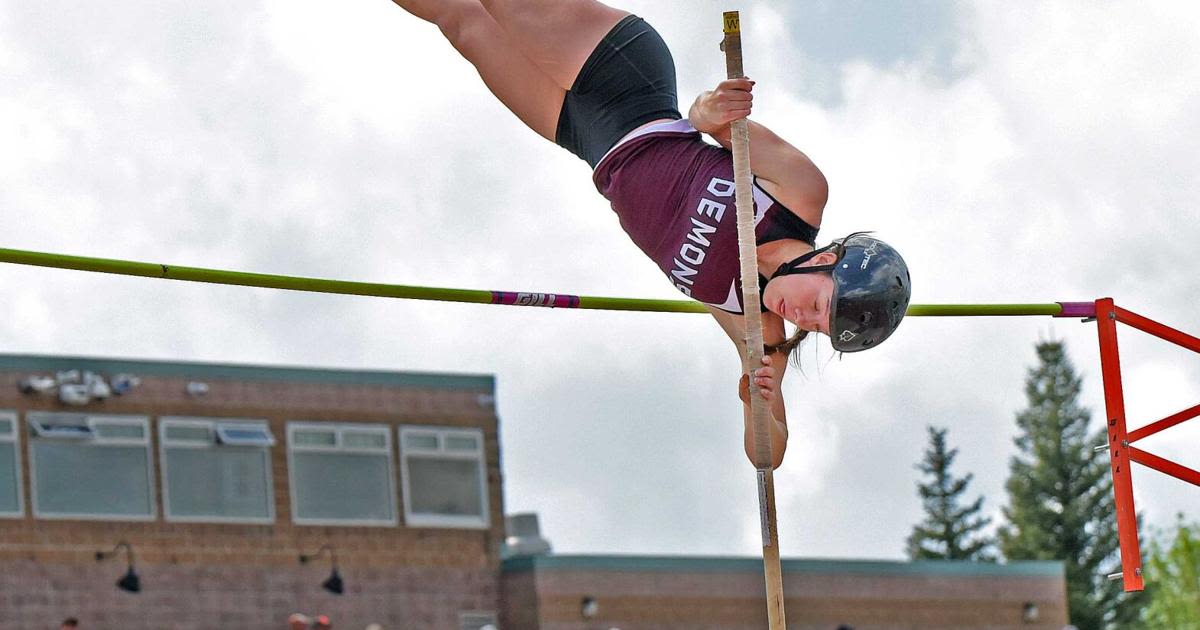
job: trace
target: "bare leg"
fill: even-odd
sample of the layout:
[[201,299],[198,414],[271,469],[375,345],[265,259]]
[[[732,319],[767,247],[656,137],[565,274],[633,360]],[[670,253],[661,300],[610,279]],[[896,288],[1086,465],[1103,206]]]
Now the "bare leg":
[[526,125],[545,138],[554,142],[565,90],[527,57],[508,34],[478,0],[393,0],[396,4],[418,17],[437,25],[448,40],[463,57],[474,65],[486,85],[495,96]]
[[579,71],[596,46],[612,28],[629,13],[603,4],[595,0],[479,0],[521,50],[563,89],[571,88]]

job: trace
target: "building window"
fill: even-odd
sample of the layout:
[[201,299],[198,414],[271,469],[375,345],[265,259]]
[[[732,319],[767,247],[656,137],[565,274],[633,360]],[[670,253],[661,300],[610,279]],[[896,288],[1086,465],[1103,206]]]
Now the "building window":
[[216,420],[200,418],[164,417],[159,422],[163,497],[166,519],[172,521],[269,523],[274,521],[274,507],[270,448],[276,443],[265,422],[227,419]]
[[119,416],[53,413],[29,413],[31,485],[34,515],[41,518],[64,518],[118,520],[151,520],[155,517],[148,418],[138,416]]
[[18,440],[17,416],[14,412],[4,411],[0,413],[0,517],[23,517],[23,502],[21,478],[20,451]]
[[289,422],[287,429],[292,511],[293,521],[298,524],[327,525],[393,525],[397,523],[395,500],[394,473],[389,428],[385,425],[366,425],[300,422]]
[[494,630],[498,627],[496,614],[488,612],[464,612],[459,614],[459,626],[460,630]]
[[478,429],[443,429],[428,427],[399,427],[406,525],[415,526],[485,529],[489,526],[489,515],[483,433]]

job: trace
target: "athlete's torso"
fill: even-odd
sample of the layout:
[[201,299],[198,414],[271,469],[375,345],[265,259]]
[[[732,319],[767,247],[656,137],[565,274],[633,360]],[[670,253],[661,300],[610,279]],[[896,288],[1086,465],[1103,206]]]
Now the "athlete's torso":
[[[597,188],[610,202],[622,226],[634,242],[664,273],[677,289],[695,299],[731,313],[742,312],[732,160],[729,150],[706,143],[686,120],[648,125],[627,136],[601,160],[593,176]],[[765,192],[756,182],[753,190],[757,244],[793,237],[813,245],[817,231]]]

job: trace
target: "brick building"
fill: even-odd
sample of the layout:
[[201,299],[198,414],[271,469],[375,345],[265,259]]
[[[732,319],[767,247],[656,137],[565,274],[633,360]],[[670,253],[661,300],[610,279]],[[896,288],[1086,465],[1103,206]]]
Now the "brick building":
[[[1020,562],[1003,565],[947,561],[907,562],[786,559],[782,561],[786,616],[789,630],[967,630],[1061,630],[1067,623],[1064,568],[1061,562]],[[762,630],[768,627],[762,558],[538,555],[505,559],[502,616],[513,628],[555,630]]]
[[[64,616],[78,616],[87,630],[283,629],[289,613],[328,614],[339,628],[358,630],[376,622],[388,630],[746,630],[766,627],[761,559],[553,555],[527,517],[521,536],[506,539],[494,382],[491,376],[359,371],[0,354],[0,630],[54,629]],[[843,623],[855,630],[916,629],[1060,630],[1067,621],[1062,563],[975,564],[784,560],[789,628],[833,630]],[[97,562],[124,541],[132,551],[140,593],[122,591],[115,582],[131,586],[124,547]],[[328,551],[303,564],[299,557],[332,550],[344,594],[338,596]]]
[[[81,618],[87,628],[137,629],[282,628],[289,613],[327,614],[343,627],[476,629],[497,621],[503,521],[493,377],[352,371],[8,355],[0,357],[0,630],[51,629],[68,614]],[[142,591],[134,595],[114,588],[126,569],[124,552],[98,563],[95,552],[112,550],[121,540],[131,544]],[[332,546],[346,593],[339,598],[321,587],[332,571],[328,554],[302,565],[298,556]]]

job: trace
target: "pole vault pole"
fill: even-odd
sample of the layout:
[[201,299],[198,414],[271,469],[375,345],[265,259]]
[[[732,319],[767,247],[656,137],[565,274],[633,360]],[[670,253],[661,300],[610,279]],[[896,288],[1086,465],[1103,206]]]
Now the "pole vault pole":
[[[785,630],[786,626],[781,566],[776,519],[771,442],[769,405],[760,395],[752,373],[761,365],[764,349],[758,280],[758,270],[749,148],[749,129],[747,120],[743,119],[731,123],[731,141],[736,192],[735,196],[745,329],[744,367],[749,381],[749,392],[754,448],[754,464],[756,468],[769,626],[770,630]],[[739,12],[724,12],[724,49],[728,79],[743,78],[743,68]]]

